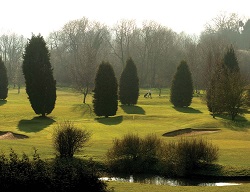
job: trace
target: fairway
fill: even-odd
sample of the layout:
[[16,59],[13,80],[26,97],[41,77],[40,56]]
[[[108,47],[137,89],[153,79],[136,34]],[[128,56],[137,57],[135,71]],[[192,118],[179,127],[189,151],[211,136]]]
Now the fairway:
[[[94,115],[92,108],[92,95],[88,95],[86,104],[82,104],[83,96],[67,88],[57,88],[57,97],[55,109],[48,116],[48,118],[44,119],[39,118],[32,109],[29,102],[24,87],[19,95],[16,89],[10,87],[7,102],[0,101],[0,131],[8,131],[24,135],[28,137],[23,139],[0,139],[1,152],[8,154],[11,147],[18,154],[26,153],[31,156],[33,153],[33,148],[36,148],[42,159],[55,158],[55,152],[52,145],[52,136],[53,130],[59,122],[66,120],[72,121],[77,127],[91,131],[92,135],[87,147],[80,153],[75,155],[83,158],[92,158],[97,161],[104,161],[107,150],[112,146],[112,142],[114,138],[119,138],[128,133],[135,133],[142,137],[150,133],[154,133],[166,142],[180,138],[180,136],[172,137],[163,137],[162,135],[167,132],[187,128],[209,128],[220,129],[220,131],[207,134],[198,135],[195,137],[204,137],[210,140],[219,147],[219,159],[217,163],[232,168],[249,170],[250,166],[250,139],[249,124],[250,114],[246,114],[242,117],[238,118],[236,122],[232,122],[230,118],[220,117],[212,118],[207,109],[206,105],[201,97],[194,97],[190,107],[183,109],[176,109],[169,101],[169,90],[164,90],[159,98],[157,89],[152,89],[152,99],[143,97],[146,91],[141,88],[138,104],[135,106],[122,106],[119,104],[116,116],[105,118],[99,118]],[[243,191],[240,186],[232,187],[239,191]],[[119,188],[121,184],[110,184]],[[166,191],[171,191],[167,186]],[[161,191],[156,188],[155,191]],[[125,190],[116,190],[119,191],[127,191]],[[135,187],[136,184],[131,186]]]

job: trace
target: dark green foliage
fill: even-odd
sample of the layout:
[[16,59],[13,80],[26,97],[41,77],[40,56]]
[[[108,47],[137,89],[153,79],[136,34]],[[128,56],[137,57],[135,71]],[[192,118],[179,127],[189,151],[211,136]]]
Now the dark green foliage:
[[150,134],[143,138],[141,138],[137,135],[133,134],[127,134],[121,139],[115,139],[113,142],[113,146],[108,150],[107,155],[107,165],[110,171],[115,173],[138,174],[144,173],[145,174],[162,174],[168,176],[184,176],[190,174],[194,171],[202,169],[206,165],[212,163],[218,159],[218,148],[208,141],[202,138],[182,138],[176,141],[165,143],[159,138],[155,134]]
[[93,103],[94,111],[97,116],[106,116],[104,117],[112,116],[116,115],[116,112],[118,108],[118,92],[117,94],[118,88],[117,79],[116,79],[114,71],[112,66],[107,62],[102,62],[99,66],[95,79],[95,85],[93,99]]
[[87,141],[89,141],[91,134],[86,130],[79,129],[75,127],[73,123],[69,121],[64,121],[63,123],[59,123],[57,128],[54,130],[53,137],[53,141],[54,147],[57,152],[59,157],[62,158],[72,158],[76,151],[77,152],[83,148]]
[[115,139],[113,142],[113,147],[107,151],[107,163],[109,168],[111,172],[127,173],[131,174],[138,173],[153,173],[157,171],[158,157],[158,153],[161,148],[162,142],[156,135],[151,134],[142,139],[137,135],[131,134],[127,134],[121,139]]
[[224,104],[225,112],[230,115],[232,120],[235,120],[235,117],[239,114],[243,113],[242,107],[244,102],[243,91],[243,87],[244,87],[240,72],[238,61],[237,57],[235,53],[232,44],[227,50],[227,51],[224,57],[224,63],[226,74],[225,72],[225,77],[226,81],[224,83],[224,90],[225,100]]
[[50,61],[50,55],[48,49],[44,40],[41,35],[36,36],[32,35],[32,37],[26,46],[24,55],[23,56],[23,72],[25,79],[26,86],[26,90],[30,102],[32,107],[36,114],[40,114],[43,116],[50,114],[53,110],[55,106],[56,96],[56,82],[53,76],[53,72]]
[[8,94],[8,84],[7,71],[3,61],[1,57],[0,58],[0,100],[5,100],[7,98]]
[[226,79],[224,78],[226,77],[225,74],[226,73],[225,68],[222,64],[220,64],[212,75],[211,79],[208,85],[208,87],[206,91],[206,98],[208,110],[212,113],[212,114],[214,118],[216,114],[220,114],[224,112],[225,110],[225,97],[224,88]]
[[36,149],[32,161],[25,153],[20,159],[18,156],[12,149],[8,158],[4,154],[0,155],[0,191],[3,192],[36,191],[65,192],[69,192],[73,191],[76,192],[80,191],[103,192],[108,192],[106,183],[100,180],[96,172],[91,168],[89,168],[89,164],[81,160],[75,159],[61,158],[50,161],[45,161],[41,160],[38,154]]
[[227,50],[226,54],[224,56],[223,62],[228,70],[229,70],[230,73],[235,72],[239,72],[240,69],[239,68],[238,60],[233,48],[232,44]]
[[94,170],[90,170],[87,164],[85,164],[82,160],[78,159],[58,158],[60,159],[55,159],[55,161],[51,163],[51,168],[53,182],[52,185],[53,189],[50,191],[61,192],[73,192],[71,191],[78,192],[86,191],[93,192],[108,192],[106,183],[105,183],[99,179],[98,175]]
[[166,144],[165,147],[162,151],[161,165],[162,169],[161,170],[162,174],[176,176],[185,176],[190,174],[208,164],[212,163],[218,159],[218,148],[208,141],[202,138],[182,138],[177,141],[173,141]]
[[243,95],[244,87],[239,68],[237,58],[232,46],[227,50],[224,56],[222,63],[218,65],[216,70],[211,79],[209,85],[207,89],[207,94],[206,96],[208,108],[215,118],[215,114],[226,114],[230,115],[233,121],[237,115],[243,113],[242,107],[244,104],[244,97]]
[[173,78],[171,87],[170,102],[176,107],[187,107],[191,104],[193,96],[193,83],[191,74],[188,66],[186,62],[185,61],[181,61],[180,65],[177,68],[177,70]]
[[121,75],[119,85],[119,98],[121,103],[127,105],[133,105],[137,104],[137,102],[139,95],[139,79],[137,73],[137,69],[132,58],[129,58],[127,61],[126,65]]

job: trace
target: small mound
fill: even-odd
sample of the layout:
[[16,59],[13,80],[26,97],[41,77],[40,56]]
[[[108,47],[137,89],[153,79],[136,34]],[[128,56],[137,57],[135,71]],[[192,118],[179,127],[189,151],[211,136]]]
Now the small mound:
[[23,139],[28,138],[28,136],[24,135],[11,132],[7,131],[9,132],[0,132],[0,140],[8,140]]
[[181,129],[169,132],[163,134],[162,136],[170,137],[179,136],[185,136],[198,135],[203,134],[214,133],[220,131],[220,129],[209,128],[203,129],[186,128],[185,129]]

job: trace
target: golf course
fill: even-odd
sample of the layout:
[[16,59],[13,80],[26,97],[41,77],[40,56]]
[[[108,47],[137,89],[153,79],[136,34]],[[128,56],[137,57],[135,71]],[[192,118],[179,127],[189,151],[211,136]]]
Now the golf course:
[[[0,145],[1,153],[9,154],[11,148],[18,154],[22,155],[24,153],[32,157],[35,148],[42,159],[51,159],[55,157],[55,151],[53,147],[52,137],[54,128],[56,128],[60,122],[67,120],[73,122],[76,127],[81,129],[85,129],[91,132],[91,138],[87,144],[80,153],[74,155],[79,158],[90,159],[101,163],[105,162],[106,154],[109,148],[111,148],[115,138],[119,139],[129,133],[139,134],[138,136],[143,137],[151,133],[155,134],[166,142],[177,140],[181,137],[203,137],[210,141],[219,148],[219,160],[215,163],[223,166],[223,175],[230,176],[250,176],[250,114],[247,112],[241,116],[237,116],[235,121],[232,121],[230,117],[224,116],[217,116],[213,118],[208,111],[204,96],[202,93],[193,97],[191,106],[184,108],[176,108],[169,102],[169,89],[163,89],[159,97],[159,89],[151,89],[152,98],[143,98],[148,89],[140,89],[140,94],[137,105],[130,106],[118,104],[117,115],[106,118],[102,117],[97,117],[93,111],[92,100],[92,94],[88,94],[85,105],[82,103],[83,95],[76,92],[73,89],[64,87],[57,87],[57,96],[55,108],[46,118],[42,118],[35,114],[31,107],[24,87],[22,87],[19,94],[17,89],[9,88],[8,97],[5,101],[0,101]],[[108,185],[114,192],[145,192],[182,191],[189,192],[207,191],[211,192],[216,191],[240,191],[250,191],[250,183],[234,186],[225,186],[221,187],[213,186],[171,186],[109,181]],[[187,128],[192,128],[196,132],[183,133],[172,136],[163,136],[164,134],[178,130],[183,130]]]

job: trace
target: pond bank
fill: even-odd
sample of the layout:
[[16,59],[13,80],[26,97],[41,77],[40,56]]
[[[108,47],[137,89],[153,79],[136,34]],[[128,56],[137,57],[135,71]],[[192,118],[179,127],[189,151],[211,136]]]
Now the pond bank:
[[159,176],[150,176],[138,175],[134,176],[132,175],[128,175],[126,176],[120,176],[111,177],[113,176],[107,177],[101,177],[100,179],[104,181],[112,181],[125,182],[136,183],[151,184],[158,185],[179,186],[228,186],[241,185],[246,183],[250,183],[250,178],[225,178],[227,177],[219,178],[206,178],[200,177],[180,178],[170,178]]

